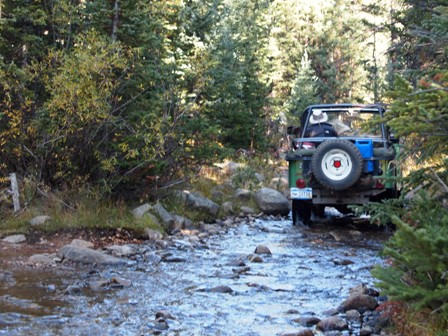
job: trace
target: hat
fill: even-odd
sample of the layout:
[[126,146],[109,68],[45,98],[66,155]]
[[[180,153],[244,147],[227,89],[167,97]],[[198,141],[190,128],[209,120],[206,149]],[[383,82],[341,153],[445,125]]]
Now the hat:
[[328,117],[326,113],[321,110],[313,110],[312,114],[310,118],[310,123],[313,124],[322,123],[327,121],[328,119]]

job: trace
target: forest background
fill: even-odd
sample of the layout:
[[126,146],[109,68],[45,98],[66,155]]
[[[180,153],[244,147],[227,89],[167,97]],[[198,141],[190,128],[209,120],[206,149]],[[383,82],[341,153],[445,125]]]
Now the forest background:
[[393,221],[398,230],[384,251],[394,262],[392,267],[375,271],[385,291],[400,302],[399,310],[419,322],[415,324],[397,323],[404,335],[442,334],[448,324],[448,253],[447,172],[448,120],[447,71],[448,5],[446,0],[341,0],[323,1],[287,0],[169,0],[163,1],[83,0],[0,0],[0,182],[5,184],[10,173],[16,172],[25,186],[35,186],[24,193],[30,197],[38,190],[61,190],[69,193],[74,190],[95,190],[102,198],[117,199],[121,197],[151,198],[157,190],[198,171],[203,166],[222,161],[241,149],[264,153],[280,147],[288,124],[296,124],[303,107],[315,103],[383,103],[388,105],[387,123],[401,139],[408,173],[404,182],[406,191],[420,189],[417,197],[371,206],[373,218],[380,221]]

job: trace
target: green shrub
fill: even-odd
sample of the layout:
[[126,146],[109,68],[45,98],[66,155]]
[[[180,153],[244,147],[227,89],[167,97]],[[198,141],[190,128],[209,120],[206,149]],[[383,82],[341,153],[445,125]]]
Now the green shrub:
[[391,266],[377,267],[372,271],[373,275],[381,281],[377,284],[391,299],[408,303],[411,310],[416,312],[430,310],[444,331],[448,326],[448,211],[441,202],[430,198],[426,193],[421,192],[410,202],[409,207],[401,219],[394,214],[391,219],[396,226],[396,231],[394,235],[386,245],[383,251],[383,255],[390,258]]

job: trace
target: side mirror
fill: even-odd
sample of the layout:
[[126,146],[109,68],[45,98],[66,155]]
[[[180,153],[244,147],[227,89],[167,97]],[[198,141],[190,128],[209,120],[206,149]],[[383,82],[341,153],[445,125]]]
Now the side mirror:
[[287,129],[287,134],[289,135],[293,135],[298,136],[300,134],[301,130],[301,128],[296,126],[288,126]]

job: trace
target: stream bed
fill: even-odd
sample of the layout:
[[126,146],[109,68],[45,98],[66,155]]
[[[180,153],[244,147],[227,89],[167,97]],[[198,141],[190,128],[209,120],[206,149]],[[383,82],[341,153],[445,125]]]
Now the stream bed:
[[[145,243],[138,247],[140,252],[126,265],[119,267],[77,267],[64,265],[52,270],[31,270],[10,274],[9,286],[1,284],[8,282],[8,271],[0,281],[0,335],[178,335],[283,335],[306,329],[296,322],[303,316],[323,317],[329,310],[336,309],[349,294],[350,289],[361,284],[373,287],[375,282],[370,273],[371,268],[382,263],[379,253],[390,234],[382,229],[359,223],[333,220],[307,227],[291,225],[291,220],[266,217],[238,224],[204,239],[197,238],[172,237],[162,250]],[[264,253],[255,253],[256,247],[265,247]],[[340,335],[352,335],[351,331],[343,331]]]

